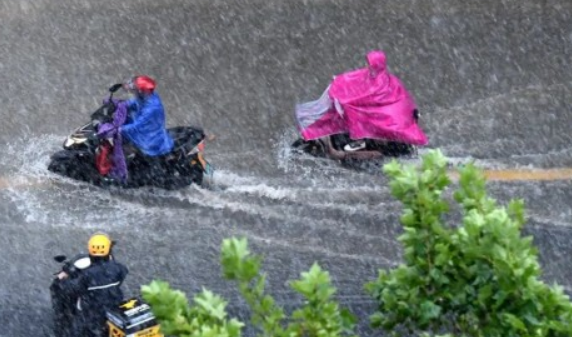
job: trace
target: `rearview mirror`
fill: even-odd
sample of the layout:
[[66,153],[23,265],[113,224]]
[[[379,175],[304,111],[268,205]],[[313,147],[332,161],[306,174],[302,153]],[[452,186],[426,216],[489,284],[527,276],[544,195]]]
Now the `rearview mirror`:
[[64,255],[58,255],[54,257],[54,260],[59,263],[65,262],[64,261],[68,258]]
[[109,89],[110,92],[113,93],[120,89],[123,85],[122,83],[119,83],[112,85]]

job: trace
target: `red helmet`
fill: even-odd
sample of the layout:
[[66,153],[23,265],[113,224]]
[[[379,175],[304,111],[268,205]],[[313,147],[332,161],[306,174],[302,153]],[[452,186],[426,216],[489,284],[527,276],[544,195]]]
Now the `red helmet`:
[[133,79],[134,88],[144,93],[148,94],[153,92],[156,86],[156,82],[150,77],[144,75],[142,76],[138,76]]

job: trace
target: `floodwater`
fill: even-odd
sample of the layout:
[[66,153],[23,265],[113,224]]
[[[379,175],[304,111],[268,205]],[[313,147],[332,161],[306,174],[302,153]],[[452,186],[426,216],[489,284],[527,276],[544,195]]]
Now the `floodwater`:
[[[159,277],[191,295],[205,286],[230,299],[229,310],[242,316],[246,313],[233,284],[222,280],[218,252],[223,237],[247,236],[254,252],[265,255],[263,270],[268,273],[268,289],[287,309],[299,302],[286,283],[317,262],[330,272],[341,303],[361,316],[360,333],[368,336],[367,317],[376,307],[361,285],[375,278],[378,270],[400,263],[401,249],[397,241],[400,205],[390,195],[380,162],[360,170],[349,170],[335,162],[297,155],[288,146],[296,139],[293,112],[295,103],[318,98],[333,75],[363,65],[366,51],[382,48],[388,55],[388,68],[402,79],[415,98],[422,113],[422,125],[430,139],[430,148],[441,148],[454,164],[475,160],[479,166],[508,173],[508,178],[490,181],[490,191],[503,203],[512,198],[524,198],[528,211],[527,232],[538,246],[545,279],[571,289],[572,185],[568,179],[549,180],[520,176],[512,170],[554,169],[565,173],[572,164],[570,121],[572,110],[572,2],[565,0],[485,0],[473,5],[456,1],[405,0],[386,4],[376,0],[208,1],[150,1],[24,0],[0,3],[0,71],[3,84],[0,93],[0,157],[0,268],[0,336],[51,336],[51,314],[48,286],[58,266],[50,257],[61,253],[70,255],[84,249],[87,238],[96,230],[105,230],[119,241],[115,255],[131,269],[125,287],[127,295],[137,295],[139,286]],[[217,138],[207,146],[207,157],[216,168],[214,190],[191,187],[178,192],[150,188],[111,192],[56,176],[45,170],[51,154],[59,149],[66,134],[86,120],[103,98],[109,85],[143,72],[157,78],[169,125],[200,125]]]

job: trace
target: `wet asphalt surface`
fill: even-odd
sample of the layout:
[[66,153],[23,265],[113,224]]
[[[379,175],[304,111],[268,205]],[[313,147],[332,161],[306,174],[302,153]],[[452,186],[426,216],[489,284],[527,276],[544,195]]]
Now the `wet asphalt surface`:
[[[218,262],[221,239],[234,235],[248,237],[253,251],[264,255],[264,271],[268,273],[268,290],[288,309],[300,302],[288,288],[286,280],[295,279],[316,260],[331,273],[341,303],[361,316],[360,334],[374,335],[367,327],[367,318],[375,305],[363,290],[362,284],[375,278],[378,269],[399,264],[401,252],[398,242],[400,205],[390,196],[379,162],[356,172],[335,163],[293,154],[287,145],[296,139],[293,104],[320,96],[332,75],[362,66],[366,51],[381,47],[388,55],[389,69],[400,77],[414,95],[422,113],[422,125],[430,139],[430,148],[441,148],[454,164],[474,160],[484,168],[551,168],[572,166],[570,119],[572,115],[572,3],[565,1],[482,1],[477,5],[451,1],[401,1],[392,5],[371,1],[249,1],[241,2],[168,0],[159,5],[151,1],[99,1],[97,5],[83,0],[39,1],[0,3],[0,71],[5,85],[0,93],[1,140],[0,245],[4,250],[0,257],[0,336],[51,336],[51,316],[48,287],[57,266],[50,257],[62,253],[70,255],[82,249],[91,232],[104,229],[119,241],[115,256],[130,268],[125,293],[135,296],[139,286],[160,277],[190,295],[205,286],[229,299],[229,311],[244,318],[248,314],[233,285],[223,280]],[[98,105],[107,87],[136,73],[146,73],[157,78],[170,125],[201,125],[218,138],[207,146],[207,157],[217,168],[215,189],[106,191],[57,177],[45,171],[50,154],[59,149],[66,134],[86,120],[87,114]],[[525,234],[534,236],[546,280],[572,289],[570,253],[572,184],[568,181],[536,182],[490,182],[490,192],[503,203],[512,198],[524,198],[529,213]]]

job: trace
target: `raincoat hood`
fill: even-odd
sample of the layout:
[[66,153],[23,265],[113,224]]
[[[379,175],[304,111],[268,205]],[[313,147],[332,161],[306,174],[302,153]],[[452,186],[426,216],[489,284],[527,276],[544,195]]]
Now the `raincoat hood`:
[[338,100],[341,104],[369,104],[373,101],[378,103],[390,99],[398,99],[402,93],[396,91],[395,89],[400,86],[400,83],[396,83],[395,78],[391,76],[387,71],[386,64],[386,55],[381,51],[372,51],[367,54],[366,58],[368,65],[367,67],[347,72],[335,77],[331,85],[330,91],[330,96],[334,99]]
[[369,67],[370,73],[370,77],[374,77],[383,72],[386,70],[386,58],[385,53],[384,53],[380,51],[373,51],[369,53],[368,53],[366,57]]

